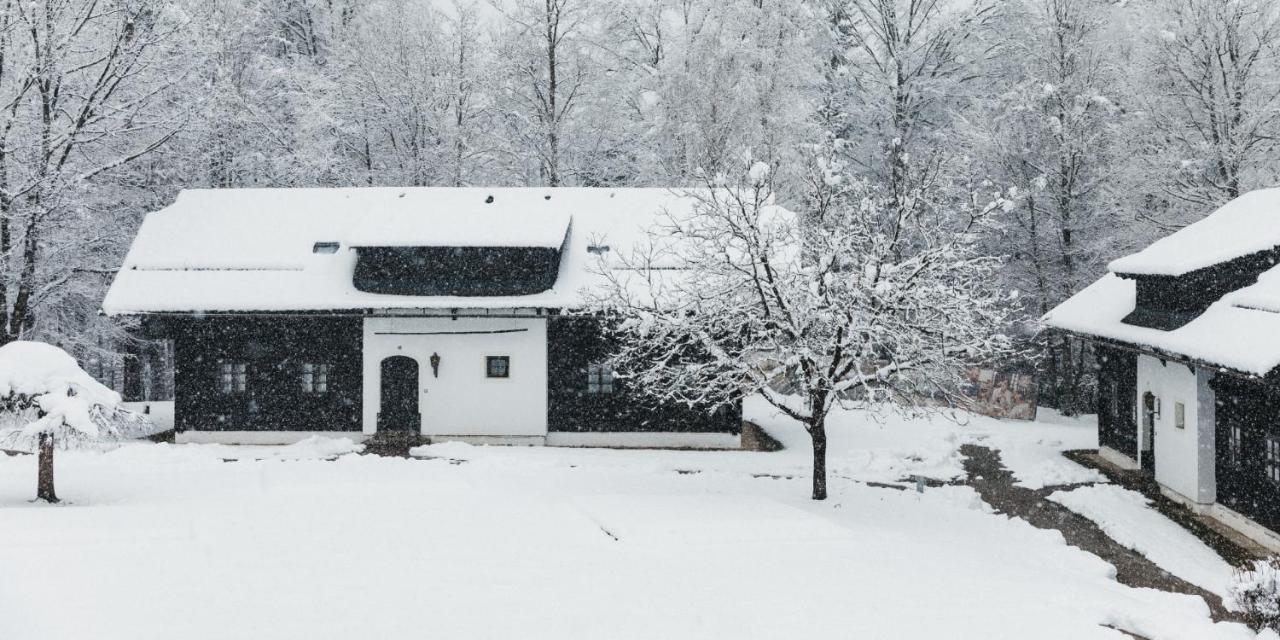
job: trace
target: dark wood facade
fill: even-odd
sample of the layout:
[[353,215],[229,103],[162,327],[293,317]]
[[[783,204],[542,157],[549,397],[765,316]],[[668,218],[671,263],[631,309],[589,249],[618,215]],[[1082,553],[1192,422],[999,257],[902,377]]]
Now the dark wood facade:
[[[148,318],[147,335],[173,340],[175,356],[175,429],[181,431],[362,431],[362,317],[318,315],[299,316],[226,316]],[[720,407],[693,408],[675,404],[659,404],[617,379],[602,385],[599,366],[608,356],[611,348],[596,319],[574,316],[548,317],[548,430],[564,432],[643,432],[740,433],[742,415],[739,401]],[[413,382],[388,402],[388,387],[383,389],[377,429],[417,430],[416,375]],[[318,390],[320,366],[324,366],[323,391]]]
[[598,320],[586,317],[552,316],[548,325],[548,430],[555,432],[664,432],[739,433],[742,419],[740,403],[736,402],[725,406],[692,408],[683,405],[659,404],[632,389],[622,380],[614,380],[611,394],[601,392],[598,381],[593,392],[590,366],[606,359],[610,352],[610,344],[601,331]]
[[1277,264],[1280,259],[1280,248],[1255,253],[1176,276],[1133,274],[1117,274],[1122,277],[1134,280],[1136,284],[1136,309],[1122,320],[1128,324],[1167,331],[1182,327],[1201,314],[1212,304],[1228,293],[1255,283],[1259,275]]
[[208,316],[204,318],[152,320],[150,332],[173,339],[175,352],[175,429],[210,431],[361,431],[362,383],[362,322],[361,318],[313,316],[281,317]]
[[1098,367],[1098,381],[1097,408],[1099,444],[1136,459],[1138,450],[1136,398],[1137,380],[1137,357],[1135,353],[1118,349],[1098,346],[1096,352]]
[[358,256],[353,278],[353,286],[360,291],[396,295],[433,296],[505,296],[528,295],[545,291],[553,287],[559,272],[560,254],[559,249],[534,247],[357,247]]
[[1272,530],[1280,531],[1280,386],[1272,382],[1217,375],[1211,383],[1216,395],[1215,478],[1217,502]]

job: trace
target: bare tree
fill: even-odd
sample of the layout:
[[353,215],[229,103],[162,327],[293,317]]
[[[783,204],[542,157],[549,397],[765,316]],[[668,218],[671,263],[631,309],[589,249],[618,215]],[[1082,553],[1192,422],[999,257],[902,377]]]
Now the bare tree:
[[963,367],[1004,351],[1010,342],[999,330],[1007,319],[1005,307],[988,284],[998,261],[977,254],[974,231],[991,206],[979,211],[954,211],[945,224],[916,217],[895,217],[887,190],[850,178],[835,160],[825,156],[809,165],[810,208],[803,222],[774,204],[768,166],[758,161],[744,168],[741,179],[708,178],[703,188],[686,194],[697,201],[693,215],[669,214],[644,247],[613,257],[601,269],[610,286],[593,311],[620,320],[609,325],[620,340],[616,360],[619,375],[658,400],[708,408],[756,393],[785,414],[803,423],[813,441],[813,500],[827,497],[826,469],[827,417],[838,404],[924,409],[952,398]]
[[832,63],[845,65],[850,84],[845,108],[859,113],[848,133],[854,160],[883,182],[890,208],[919,213],[932,205],[921,195],[931,192],[939,181],[945,179],[949,162],[958,155],[947,139],[949,109],[955,107],[965,85],[976,79],[976,63],[994,50],[983,38],[995,14],[994,4],[982,0],[961,8],[942,0],[851,0],[828,10],[829,19],[841,20],[836,26],[842,59]]
[[519,121],[529,117],[536,125],[533,130],[534,139],[528,150],[537,155],[539,178],[548,186],[560,186],[564,180],[563,152],[566,123],[576,106],[587,80],[587,66],[580,49],[584,44],[575,40],[586,28],[586,3],[582,0],[512,0],[496,4],[510,25],[508,54],[516,66],[516,73],[511,92],[518,105],[527,111],[513,113]]
[[[1152,75],[1156,81],[1152,105],[1156,138],[1150,157],[1161,165],[1167,178],[1164,195],[1174,203],[1174,211],[1205,212],[1251,189],[1270,184],[1277,174],[1274,165],[1280,119],[1280,5],[1270,0],[1161,0],[1165,22],[1151,41]],[[1155,222],[1168,231],[1189,222],[1183,215]]]
[[[1089,0],[1027,0],[1007,9],[1005,53],[992,73],[999,78],[985,107],[964,118],[963,130],[991,179],[1015,188],[1017,206],[1002,216],[1005,223],[989,240],[1011,255],[1010,266],[1002,272],[1004,284],[1021,292],[1025,310],[1039,317],[1098,276],[1104,257],[1115,250],[1114,232],[1123,224],[1114,193],[1123,188],[1120,168],[1125,150],[1124,124],[1131,122],[1116,94],[1120,73],[1115,64],[1114,44],[1106,39],[1107,6]],[[1042,400],[1069,413],[1086,409],[1092,397],[1087,382],[1091,366],[1083,345],[1073,345],[1061,336],[1049,336],[1045,351]]]
[[175,70],[156,68],[177,27],[163,2],[48,0],[25,2],[10,0],[0,6],[0,275],[0,343],[17,339],[31,332],[41,298],[68,281],[67,272],[77,268],[76,262],[51,264],[44,260],[51,232],[68,233],[82,219],[85,193],[94,179],[150,153],[168,141],[175,131],[174,121],[153,111],[173,82]]

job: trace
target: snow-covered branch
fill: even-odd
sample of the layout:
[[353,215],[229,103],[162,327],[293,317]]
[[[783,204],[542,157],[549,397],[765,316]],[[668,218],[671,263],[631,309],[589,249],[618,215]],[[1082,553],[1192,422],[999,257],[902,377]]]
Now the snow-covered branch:
[[893,219],[887,195],[878,186],[843,174],[809,182],[827,191],[807,200],[825,202],[821,217],[794,213],[776,204],[766,165],[747,161],[739,178],[707,177],[702,188],[684,192],[697,203],[690,216],[669,216],[640,246],[601,257],[600,274],[608,283],[607,293],[598,295],[592,312],[616,319],[609,324],[617,339],[616,369],[639,389],[662,400],[711,407],[756,393],[786,414],[804,422],[817,439],[826,416],[837,402],[918,406],[948,402],[964,367],[996,358],[1010,349],[1010,340],[1001,332],[1010,320],[1009,304],[989,284],[1000,261],[979,254],[967,227],[973,212],[957,210],[952,215]]

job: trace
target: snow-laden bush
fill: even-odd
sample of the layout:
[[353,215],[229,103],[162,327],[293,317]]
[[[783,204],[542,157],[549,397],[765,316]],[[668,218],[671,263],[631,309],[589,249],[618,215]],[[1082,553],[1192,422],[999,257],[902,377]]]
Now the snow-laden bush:
[[74,448],[97,442],[147,435],[153,430],[145,416],[120,408],[120,394],[103,385],[79,367],[74,358],[58,347],[38,342],[16,341],[0,347],[0,449],[39,452],[37,499],[57,503],[53,479],[53,452],[55,448]]
[[1280,557],[1273,556],[1267,559],[1254,561],[1252,566],[1237,569],[1234,578],[1228,588],[1228,607],[1244,614],[1246,622],[1256,629],[1268,629],[1280,631]]

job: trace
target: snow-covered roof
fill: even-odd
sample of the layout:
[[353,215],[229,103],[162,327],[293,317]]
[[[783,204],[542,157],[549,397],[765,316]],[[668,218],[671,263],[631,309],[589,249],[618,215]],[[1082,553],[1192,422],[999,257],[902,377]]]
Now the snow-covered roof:
[[[695,198],[671,189],[533,188],[381,188],[186,190],[170,206],[147,216],[101,307],[109,315],[199,312],[250,312],[438,308],[564,308],[581,304],[581,292],[599,282],[593,268],[599,260],[588,245],[608,245],[615,251],[639,245],[667,211],[676,216],[694,211]],[[497,297],[403,296],[361,292],[352,285],[357,246],[409,246],[565,247],[555,287],[534,295]],[[315,243],[340,243],[336,253],[314,253]]]
[[[1247,306],[1252,287],[1229,294],[1209,307],[1206,311],[1182,327],[1168,331],[1127,324],[1121,321],[1136,307],[1136,282],[1112,274],[1108,274],[1061,304],[1044,316],[1042,322],[1057,329],[1116,341],[1165,353],[1181,355],[1191,359],[1250,374],[1265,375],[1280,364],[1280,312]],[[1264,275],[1264,280],[1275,282],[1280,276],[1280,266]]]
[[1143,275],[1163,275],[1176,276],[1248,255],[1280,246],[1280,187],[1253,191],[1236,198],[1206,217],[1152,244],[1142,251],[1113,261],[1109,266],[1110,272]]
[[1113,261],[1109,266],[1110,273],[1050,311],[1041,319],[1045,325],[1074,333],[1106,339],[1251,374],[1264,375],[1280,365],[1280,283],[1280,265],[1263,272],[1254,283],[1205,303],[1210,303],[1206,310],[1184,325],[1169,331],[1122,322],[1136,307],[1137,281],[1123,276],[1162,275],[1175,277],[1280,246],[1280,188],[1252,191],[1224,205],[1210,215],[1158,241],[1138,253]]

